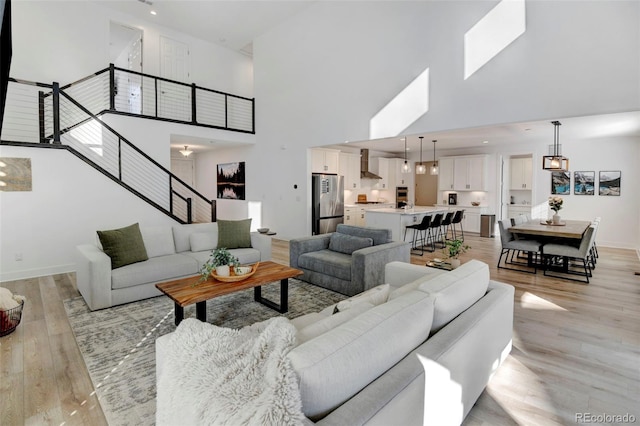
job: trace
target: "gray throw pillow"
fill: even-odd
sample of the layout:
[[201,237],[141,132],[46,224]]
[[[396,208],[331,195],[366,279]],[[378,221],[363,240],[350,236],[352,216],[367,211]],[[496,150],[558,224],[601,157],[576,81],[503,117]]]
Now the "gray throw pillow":
[[346,254],[351,254],[355,251],[364,248],[369,247],[373,245],[373,241],[371,238],[357,237],[336,232],[331,235],[329,245],[329,250],[330,250]]
[[217,220],[218,228],[218,242],[217,247],[230,249],[239,248],[252,248],[250,231],[251,223],[251,218],[243,220]]
[[97,231],[104,252],[111,258],[112,270],[130,264],[148,260],[148,256],[144,244],[138,223],[123,228],[103,231]]

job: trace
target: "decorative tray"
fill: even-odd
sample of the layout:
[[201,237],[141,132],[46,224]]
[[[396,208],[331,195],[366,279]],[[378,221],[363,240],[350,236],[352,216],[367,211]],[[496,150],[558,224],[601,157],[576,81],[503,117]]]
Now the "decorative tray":
[[557,224],[552,223],[548,223],[545,221],[541,221],[540,224],[550,226],[566,226],[566,222],[561,222]]
[[218,281],[225,282],[238,282],[246,279],[253,275],[256,272],[260,262],[258,262],[251,266],[251,270],[247,273],[242,275],[235,275],[235,268],[231,268],[230,275],[228,276],[218,276],[213,270],[211,273],[211,277]]

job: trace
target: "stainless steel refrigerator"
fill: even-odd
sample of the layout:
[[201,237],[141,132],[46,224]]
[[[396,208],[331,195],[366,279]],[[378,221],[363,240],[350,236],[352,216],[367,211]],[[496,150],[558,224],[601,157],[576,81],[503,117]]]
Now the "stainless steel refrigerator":
[[312,174],[312,235],[329,233],[335,231],[338,224],[343,223],[344,215],[344,180],[343,176],[324,174]]

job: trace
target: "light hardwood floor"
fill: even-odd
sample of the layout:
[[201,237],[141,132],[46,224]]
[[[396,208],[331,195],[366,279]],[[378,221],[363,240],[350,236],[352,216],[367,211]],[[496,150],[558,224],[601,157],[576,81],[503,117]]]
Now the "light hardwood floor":
[[[462,257],[463,262],[474,257],[490,264],[492,279],[510,283],[516,287],[515,302],[513,350],[465,420],[465,425],[559,425],[576,424],[580,413],[595,415],[635,415],[636,423],[640,423],[640,278],[633,273],[640,270],[637,254],[631,250],[603,248],[590,285],[546,277],[496,269],[500,243],[495,239],[467,236],[467,243],[473,248]],[[61,425],[105,425],[106,421],[96,398],[92,396],[93,388],[64,311],[62,300],[78,295],[73,273],[11,282],[1,284],[28,299],[22,322],[14,334],[0,338],[0,425],[42,424]],[[288,265],[288,242],[273,239],[273,260]],[[412,256],[412,263],[423,264],[429,259],[443,256],[440,251],[422,256]]]

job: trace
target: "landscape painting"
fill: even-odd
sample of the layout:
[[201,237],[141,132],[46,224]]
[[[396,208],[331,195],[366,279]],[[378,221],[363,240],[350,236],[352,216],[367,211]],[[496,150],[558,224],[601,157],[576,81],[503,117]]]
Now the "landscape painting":
[[222,199],[226,199],[245,200],[245,162],[236,162],[232,163],[217,164],[217,198]]
[[620,196],[621,178],[621,171],[599,171],[599,195],[606,196]]
[[595,171],[575,171],[574,174],[574,195],[594,195],[595,191]]
[[566,171],[559,172],[554,170],[551,177],[551,193],[559,195],[566,195],[570,194],[570,172]]

